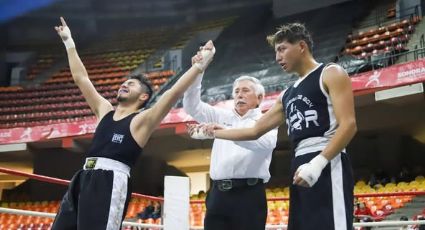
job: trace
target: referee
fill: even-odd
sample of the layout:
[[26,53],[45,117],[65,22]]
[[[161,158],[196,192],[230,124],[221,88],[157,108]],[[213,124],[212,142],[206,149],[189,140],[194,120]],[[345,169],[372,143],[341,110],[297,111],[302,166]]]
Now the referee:
[[[212,186],[206,197],[206,214],[204,222],[204,230],[264,230],[267,216],[267,204],[265,190],[265,185],[270,179],[269,167],[272,156],[272,152],[275,147],[277,138],[277,129],[268,132],[256,141],[231,141],[219,139],[214,140],[211,156],[210,173],[212,181]],[[248,76],[242,76],[235,80],[233,86],[234,108],[229,110],[213,107],[200,100],[202,75],[197,77],[195,83],[184,93],[183,104],[184,110],[200,123],[215,123],[226,128],[236,128],[253,127],[263,114],[259,107],[264,97],[265,92],[264,88],[258,79]],[[202,61],[202,57],[198,54],[192,58],[192,64]],[[196,130],[195,126],[190,126],[189,131],[192,137]]]

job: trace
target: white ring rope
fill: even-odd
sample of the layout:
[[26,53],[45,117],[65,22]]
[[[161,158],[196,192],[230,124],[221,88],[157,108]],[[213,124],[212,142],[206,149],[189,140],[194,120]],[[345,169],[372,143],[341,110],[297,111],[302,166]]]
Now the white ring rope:
[[[10,214],[23,215],[33,216],[44,217],[53,218],[57,215],[54,213],[49,213],[33,211],[25,210],[15,209],[0,207],[0,213],[6,213]],[[164,225],[148,224],[144,223],[140,223],[124,221],[123,226],[141,227],[148,228],[155,228],[162,229]]]
[[392,226],[396,226],[415,225],[425,225],[425,220],[418,220],[414,221],[391,221],[373,222],[366,222],[354,223],[354,227],[374,227],[381,226],[379,227]]
[[25,210],[15,209],[0,207],[0,213],[4,213],[20,215],[36,216],[41,217],[46,217],[53,218],[57,215],[54,213],[48,213],[35,211]]
[[[425,220],[418,220],[414,221],[391,221],[371,222],[367,222],[353,223],[354,227],[375,227],[382,226],[380,227],[389,226],[395,226],[418,225],[425,225]],[[20,215],[25,215],[43,217],[53,218],[57,215],[54,213],[49,213],[34,211],[15,209],[0,207],[0,213],[6,213]],[[123,226],[141,227],[150,228],[154,228],[163,229],[163,225],[140,223],[124,221]],[[267,225],[265,229],[286,229],[288,225]],[[195,227],[194,226],[189,229],[194,230],[204,230],[203,226],[199,226]]]

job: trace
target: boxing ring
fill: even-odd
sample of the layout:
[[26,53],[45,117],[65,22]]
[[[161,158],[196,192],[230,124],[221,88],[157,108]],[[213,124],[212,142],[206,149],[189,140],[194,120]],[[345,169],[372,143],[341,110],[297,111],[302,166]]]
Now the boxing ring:
[[[1,167],[0,168],[0,172],[12,175],[24,177],[50,183],[64,185],[68,185],[70,181],[46,176],[23,172]],[[425,225],[425,220],[413,220],[411,221],[391,221],[369,222],[364,222],[354,223],[354,228],[363,227],[397,227],[411,225]],[[42,212],[0,207],[0,213],[5,213],[13,215],[35,216],[38,217],[54,218],[57,214],[53,213]],[[406,192],[384,193],[358,194],[354,197],[379,197],[402,196],[418,196],[425,195],[425,192],[421,192]],[[130,227],[136,227],[136,229],[143,229],[154,230],[165,229],[164,224],[153,224],[124,221],[123,224],[123,228]],[[165,198],[145,195],[136,193],[132,193],[132,198],[139,198],[163,203]],[[284,230],[288,227],[285,225],[266,225],[265,229],[271,230],[273,229]],[[266,199],[269,201],[286,201],[290,198],[284,197],[274,197]],[[206,201],[201,200],[191,200],[189,204],[201,204]],[[203,226],[191,226],[190,230],[203,230]]]

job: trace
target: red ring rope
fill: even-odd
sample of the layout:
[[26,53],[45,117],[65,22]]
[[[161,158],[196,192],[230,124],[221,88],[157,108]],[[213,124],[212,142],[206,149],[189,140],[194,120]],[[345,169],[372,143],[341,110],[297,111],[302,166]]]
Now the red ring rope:
[[[18,176],[26,177],[37,180],[52,183],[64,185],[68,185],[70,182],[69,180],[65,180],[46,176],[29,173],[19,171],[5,168],[0,166],[0,172]],[[401,196],[425,195],[425,191],[418,191],[414,192],[413,191],[409,192],[405,192],[383,193],[371,193],[355,194],[354,197],[378,197]],[[132,197],[141,198],[162,202],[165,200],[159,197],[145,195],[137,193],[132,193]],[[271,201],[286,201],[290,199],[287,197],[273,197],[266,200]],[[190,203],[194,204],[203,203],[206,201],[202,200],[191,200]]]
[[[57,184],[65,185],[69,185],[70,181],[46,176],[29,173],[14,170],[5,168],[4,167],[0,167],[0,172],[13,175],[25,177],[41,181]],[[148,199],[150,200],[163,202],[163,198],[145,195],[140,194],[136,193],[132,193],[132,197]]]

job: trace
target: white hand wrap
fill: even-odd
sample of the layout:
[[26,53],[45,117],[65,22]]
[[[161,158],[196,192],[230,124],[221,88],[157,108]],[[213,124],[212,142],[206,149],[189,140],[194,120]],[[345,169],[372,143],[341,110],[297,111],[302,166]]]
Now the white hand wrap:
[[204,50],[206,49],[201,50],[202,60],[201,62],[198,62],[193,65],[197,67],[197,68],[203,72],[204,72],[207,67],[212,60],[213,57],[216,51],[214,47],[212,50]]
[[75,44],[72,38],[68,38],[65,42],[64,40],[63,42],[67,50],[71,48],[75,48]]
[[298,176],[308,183],[309,187],[312,187],[317,181],[322,171],[326,166],[329,162],[323,155],[319,154],[308,163],[299,166],[298,171],[299,171]]
[[65,40],[63,40],[63,44],[64,43],[67,50],[71,48],[75,48],[75,44],[72,38],[71,33],[71,32],[68,26],[64,26],[62,32],[61,30],[60,35],[63,39],[65,36]]

